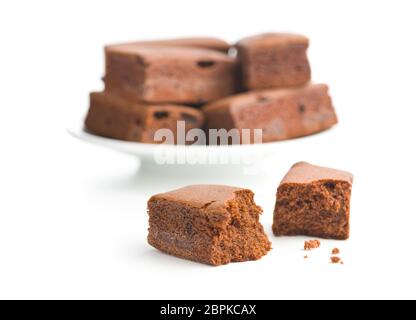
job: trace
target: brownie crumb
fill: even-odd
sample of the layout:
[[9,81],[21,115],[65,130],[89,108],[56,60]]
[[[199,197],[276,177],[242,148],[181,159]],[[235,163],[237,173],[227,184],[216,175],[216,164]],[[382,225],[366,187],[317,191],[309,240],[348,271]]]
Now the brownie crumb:
[[304,250],[310,250],[315,249],[320,247],[320,241],[318,240],[311,240],[309,241],[305,241],[304,246]]
[[308,259],[308,256],[306,255],[305,254],[304,259]]
[[340,263],[343,264],[343,262],[342,262],[340,257],[335,256],[331,256],[331,263],[336,264]]
[[340,253],[340,250],[338,248],[334,248],[332,251],[332,255],[335,255]]

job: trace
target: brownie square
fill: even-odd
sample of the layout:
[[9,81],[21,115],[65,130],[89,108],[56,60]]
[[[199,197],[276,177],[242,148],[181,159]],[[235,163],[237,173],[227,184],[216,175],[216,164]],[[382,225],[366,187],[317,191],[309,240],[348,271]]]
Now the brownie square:
[[188,38],[182,38],[174,39],[158,40],[140,41],[124,43],[110,45],[106,46],[106,49],[128,46],[138,47],[147,46],[154,46],[177,47],[184,47],[197,48],[210,49],[222,52],[227,53],[230,48],[230,44],[225,41],[221,39],[209,37],[192,37]]
[[153,105],[149,105],[129,102],[116,96],[101,92],[94,92],[90,94],[90,108],[85,122],[85,126],[88,131],[98,135],[115,139],[148,143],[159,143],[154,140],[154,133],[160,129],[169,129],[173,132],[176,144],[177,142],[177,121],[185,121],[185,132],[195,128],[202,128],[204,119],[202,112],[196,109],[185,106],[165,104]]
[[105,86],[106,90],[132,101],[144,101],[152,103],[175,103],[198,104],[221,98],[236,93],[236,78],[237,64],[236,59],[219,52],[212,50],[178,47],[147,46],[149,47],[121,46],[123,47],[106,48],[106,65]]
[[311,77],[311,71],[306,52],[309,45],[309,39],[301,35],[278,33],[268,33],[242,39],[236,45],[242,69],[242,85],[249,90],[302,85],[309,81]]
[[276,236],[293,235],[301,235],[325,238],[344,240],[349,238],[350,222],[349,224],[350,212],[350,203],[351,191],[353,180],[353,175],[344,171],[312,165],[305,162],[300,162],[293,166],[284,178],[277,190],[276,203],[274,212],[273,231]]
[[[308,135],[324,131],[337,123],[337,119],[328,90],[328,86],[323,84],[308,84],[304,87],[255,91],[249,92],[222,99],[207,105],[202,108],[205,115],[207,129],[224,129],[229,130],[236,128],[240,130],[245,129],[262,129],[263,137],[263,142],[284,140]],[[253,143],[252,139],[248,142]]]
[[216,266],[236,262],[240,262],[259,259],[271,249],[271,245],[259,221],[259,216],[262,212],[261,208],[255,204],[253,199],[254,195],[250,190],[227,186],[213,185],[196,185],[186,187],[173,191],[153,196],[148,202],[149,226],[148,243],[164,252],[178,257]]

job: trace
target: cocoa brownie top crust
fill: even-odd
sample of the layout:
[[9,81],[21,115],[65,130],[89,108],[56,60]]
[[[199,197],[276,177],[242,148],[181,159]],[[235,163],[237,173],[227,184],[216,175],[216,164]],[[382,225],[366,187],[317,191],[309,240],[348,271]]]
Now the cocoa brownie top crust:
[[265,101],[263,102],[278,100],[279,98],[287,96],[289,94],[304,93],[308,91],[315,91],[323,90],[327,92],[329,90],[328,85],[324,84],[316,84],[310,83],[304,86],[300,86],[289,88],[282,88],[263,90],[258,90],[250,91],[238,94],[221,99],[203,106],[202,111],[210,111],[214,110],[218,108],[224,108],[228,107],[230,108],[243,106],[247,106],[253,104],[257,104],[258,102]]
[[274,46],[272,47],[281,46],[295,45],[304,46],[306,49],[309,45],[309,39],[302,35],[290,33],[264,33],[261,34],[244,38],[237,42],[236,46],[244,48],[247,47],[253,48],[257,47],[263,47]]
[[216,50],[223,52],[227,52],[231,46],[230,44],[223,40],[218,38],[208,37],[192,37],[188,38],[168,39],[141,41],[139,41],[120,43],[106,46],[105,49],[120,47],[130,46],[134,47],[143,46],[153,46],[158,47],[163,46],[167,46],[171,47],[176,46],[180,47],[201,48]]
[[156,46],[130,46],[126,45],[124,46],[108,47],[106,50],[107,53],[115,53],[121,55],[132,56],[136,56],[141,59],[144,64],[149,63],[157,62],[161,60],[174,62],[195,60],[203,62],[206,61],[214,63],[219,62],[234,64],[236,63],[236,59],[220,52],[208,49],[182,47]]
[[155,195],[148,201],[150,202],[154,200],[162,200],[178,202],[191,207],[202,209],[206,209],[206,211],[217,211],[223,208],[227,201],[230,201],[234,199],[236,193],[242,191],[252,193],[252,191],[243,188],[220,185],[192,185],[168,192]]
[[344,171],[330,168],[318,166],[305,162],[298,162],[292,166],[292,167],[283,179],[280,185],[289,183],[298,184],[303,184],[310,183],[316,181],[329,180],[340,181],[344,181],[353,184],[353,176],[351,173]]

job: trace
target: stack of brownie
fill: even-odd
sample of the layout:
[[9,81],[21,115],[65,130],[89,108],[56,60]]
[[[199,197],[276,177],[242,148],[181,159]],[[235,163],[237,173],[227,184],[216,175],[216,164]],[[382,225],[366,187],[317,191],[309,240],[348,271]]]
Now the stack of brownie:
[[[306,52],[309,44],[307,37],[291,34],[269,33],[242,39],[233,46],[222,40],[213,38],[194,38],[159,41],[149,41],[112,45],[105,47],[105,92],[93,92],[90,96],[90,107],[85,124],[88,131],[95,134],[116,139],[148,143],[155,143],[154,134],[158,129],[170,129],[174,135],[177,144],[178,121],[184,121],[185,132],[194,129],[238,129],[240,133],[245,129],[262,129],[264,142],[284,140],[308,135],[322,131],[336,124],[337,120],[326,85],[310,83],[311,72]],[[218,142],[208,141],[211,145]]]

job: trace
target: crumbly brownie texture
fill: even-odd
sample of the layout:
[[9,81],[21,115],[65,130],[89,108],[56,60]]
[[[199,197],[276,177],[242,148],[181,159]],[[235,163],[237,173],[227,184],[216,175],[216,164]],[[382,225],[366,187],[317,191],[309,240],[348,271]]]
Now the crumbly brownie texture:
[[332,250],[332,254],[335,255],[340,253],[340,250],[337,248],[335,248]]
[[87,130],[95,134],[106,137],[123,140],[150,143],[155,143],[154,136],[155,132],[160,129],[169,129],[174,133],[175,143],[178,143],[176,135],[177,131],[177,121],[185,121],[185,131],[203,127],[203,112],[190,107],[174,105],[149,105],[132,103],[110,94],[98,92],[90,93],[90,108],[85,122],[85,126]]
[[[310,84],[298,88],[269,90],[263,91],[255,91],[228,97],[207,105],[202,108],[206,118],[206,129],[219,129],[223,128],[229,130],[235,128],[239,129],[241,134],[241,129],[262,129],[263,133],[263,142],[284,140],[308,135],[320,132],[329,128],[337,123],[337,119],[328,90],[328,86],[323,84]],[[253,139],[250,139],[250,143],[253,143]]]
[[210,49],[222,52],[227,53],[230,48],[230,44],[225,41],[221,39],[209,37],[196,37],[192,38],[186,38],[172,39],[160,40],[140,41],[124,43],[117,44],[106,46],[106,50],[112,48],[118,48],[128,46],[138,47],[145,46],[157,46],[180,47],[186,47],[197,48]]
[[132,101],[144,101],[154,103],[168,102],[194,104],[204,103],[236,93],[236,79],[237,63],[235,59],[220,52],[203,49],[179,47],[147,46],[124,46],[122,47],[106,48],[106,74],[104,79],[106,90]]
[[242,78],[243,86],[249,90],[301,85],[307,83],[311,77],[311,71],[306,52],[309,45],[309,39],[303,36],[292,34],[267,33],[243,39],[236,44],[237,49],[242,68]]
[[305,251],[309,251],[320,247],[320,241],[318,240],[308,240],[310,241],[305,241],[304,245],[304,249]]
[[187,187],[170,192],[153,196],[148,202],[149,226],[148,242],[156,248],[166,253],[183,258],[212,265],[221,265],[233,262],[240,262],[259,259],[271,249],[271,245],[259,221],[259,216],[262,212],[261,207],[257,206],[253,199],[254,194],[250,190],[226,186],[208,185],[196,185]]
[[332,256],[330,257],[331,263],[336,264],[340,263],[342,264],[341,258],[336,256]]
[[276,236],[291,235],[303,235],[344,240],[349,237],[350,200],[353,177],[350,173],[343,171],[317,166],[305,162],[301,162],[294,165],[286,175],[278,188],[274,216],[273,231]]

